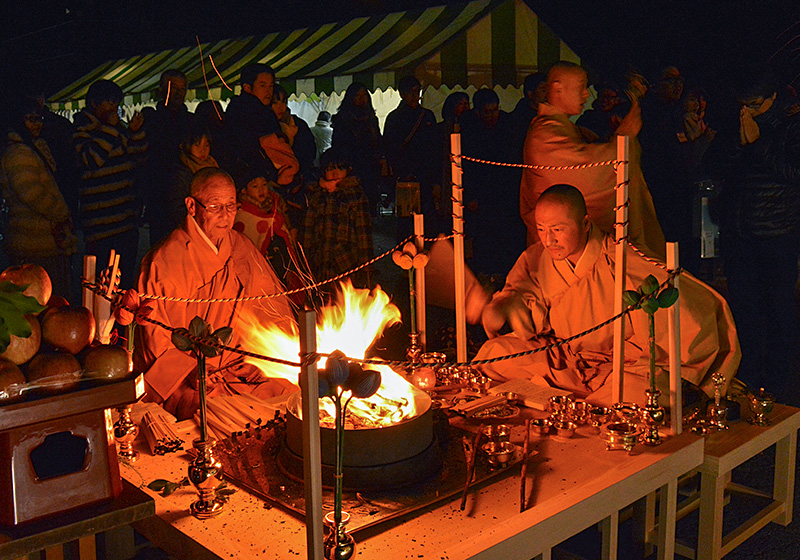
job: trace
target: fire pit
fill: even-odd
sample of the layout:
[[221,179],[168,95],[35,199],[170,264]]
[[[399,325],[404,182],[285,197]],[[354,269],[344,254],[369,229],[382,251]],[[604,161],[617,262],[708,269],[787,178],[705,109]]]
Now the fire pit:
[[[442,451],[434,436],[431,400],[427,394],[409,385],[416,413],[392,424],[351,427],[345,430],[343,481],[345,489],[360,491],[403,487],[425,480],[437,474],[441,468],[443,459]],[[287,476],[299,480],[303,477],[302,428],[300,394],[295,393],[288,399],[287,408],[286,437],[278,456],[278,464]],[[324,485],[332,487],[335,458],[335,430],[323,425],[321,431],[322,476]]]

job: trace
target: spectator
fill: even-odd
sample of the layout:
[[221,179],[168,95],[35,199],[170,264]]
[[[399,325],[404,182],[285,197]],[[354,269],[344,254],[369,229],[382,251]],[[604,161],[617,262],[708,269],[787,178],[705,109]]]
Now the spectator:
[[133,285],[138,245],[138,217],[141,211],[141,203],[134,176],[147,148],[141,113],[134,114],[127,127],[119,118],[119,104],[123,97],[122,89],[110,80],[99,80],[90,85],[86,99],[86,107],[73,118],[76,126],[75,146],[81,167],[83,180],[80,192],[80,226],[83,231],[87,254],[97,255],[98,267],[108,262],[110,250],[122,255],[120,266],[123,287]]
[[422,213],[429,219],[435,216],[434,209],[432,187],[437,169],[433,165],[436,161],[429,156],[433,151],[435,141],[433,128],[436,122],[434,114],[428,109],[423,108],[420,103],[421,91],[421,83],[413,76],[406,76],[399,81],[398,89],[402,99],[398,107],[388,114],[384,126],[384,141],[387,160],[397,181],[419,182],[420,188],[420,200]]
[[620,89],[617,85],[610,82],[604,82],[598,86],[598,96],[592,104],[592,108],[586,111],[577,119],[576,124],[587,129],[597,136],[597,140],[601,142],[609,142],[631,105],[623,100]]
[[186,213],[185,198],[190,196],[190,187],[194,174],[201,169],[209,167],[219,167],[216,161],[211,155],[212,144],[207,131],[196,118],[185,132],[180,144],[178,161],[174,163],[168,174],[168,186],[161,195],[161,218],[158,222],[150,223],[151,247],[155,245],[165,238],[185,221]]
[[272,68],[263,64],[249,64],[242,69],[241,76],[242,93],[232,99],[226,111],[225,134],[227,146],[232,157],[224,166],[238,174],[248,168],[252,171],[259,171],[265,176],[281,185],[291,184],[299,169],[299,164],[283,133],[276,117],[271,108],[274,86],[275,74]]
[[315,125],[311,127],[311,131],[314,137],[316,146],[316,155],[314,161],[315,167],[319,167],[319,159],[321,154],[331,147],[331,143],[333,134],[333,130],[331,126],[331,114],[327,111],[320,111],[317,119]]
[[[301,118],[293,116],[288,106],[288,94],[282,86],[275,85],[271,106],[279,122],[282,131],[285,135],[299,163],[301,176],[307,176],[311,171],[316,153],[316,144],[310,128],[306,122]],[[303,179],[298,176],[299,181]]]
[[692,233],[692,206],[694,191],[687,164],[687,156],[690,149],[684,128],[684,111],[681,101],[684,88],[684,80],[677,68],[671,66],[663,69],[655,86],[648,91],[642,103],[642,118],[644,124],[640,136],[642,151],[642,169],[646,177],[658,218],[667,240],[679,242],[681,250],[681,265],[695,274],[700,274],[701,267],[699,242]]
[[353,82],[348,87],[337,112],[333,117],[333,132],[331,145],[352,167],[353,174],[358,178],[368,199],[370,211],[375,212],[381,197],[380,187],[382,151],[382,139],[378,124],[378,120],[367,88],[359,82]]
[[[525,247],[525,231],[519,215],[519,193],[520,175],[517,170],[509,167],[476,163],[464,161],[464,199],[466,206],[466,231],[473,241],[473,257],[471,265],[475,271],[494,278],[502,285],[502,280]],[[511,144],[512,124],[509,114],[499,109],[499,97],[492,89],[482,88],[474,93],[472,113],[462,117],[462,148],[465,155],[489,161],[503,163],[513,161],[513,148]],[[497,250],[502,245],[503,251]]]
[[191,116],[184,104],[188,85],[187,77],[180,70],[168,69],[161,74],[158,91],[159,101],[155,110],[144,113],[144,130],[148,140],[148,146],[142,184],[143,202],[146,208],[146,220],[157,227],[164,218],[162,214],[162,194],[169,189],[169,173],[178,161],[180,153],[180,143],[190,125]]
[[[357,176],[353,175],[349,162],[333,147],[321,156],[321,178],[310,187],[310,195],[303,233],[303,248],[316,281],[322,281],[355,268],[372,258],[372,228],[367,199]],[[355,285],[364,286],[369,284],[367,270],[363,269],[351,277]]]
[[206,100],[201,102],[196,106],[194,114],[195,120],[195,125],[207,130],[212,148],[211,155],[218,161],[228,161],[229,157],[223,153],[227,147],[224,136],[225,113],[224,109],[218,101],[214,100]]
[[[296,245],[297,230],[293,228],[286,213],[287,207],[286,203],[274,188],[276,184],[257,174],[253,176],[243,176],[237,179],[239,191],[238,195],[240,206],[233,229],[247,236],[270,264],[278,278],[289,291],[304,286],[299,272],[300,262]],[[300,292],[288,298],[301,307],[305,299],[305,292]]]
[[4,249],[12,265],[31,263],[41,265],[50,276],[53,286],[53,293],[69,299],[70,293],[70,279],[69,256],[77,251],[77,240],[73,231],[69,210],[55,180],[56,163],[47,144],[41,136],[43,125],[42,107],[35,99],[25,98],[14,107],[11,122],[1,159],[0,188],[8,206],[8,216],[4,239]]
[[720,197],[721,213],[721,246],[730,303],[736,322],[742,349],[742,360],[737,376],[753,390],[763,387],[776,395],[797,394],[797,342],[800,334],[794,292],[798,279],[798,257],[800,253],[800,103],[797,98],[784,90],[778,93],[777,82],[771,74],[759,70],[750,74],[741,71],[736,91],[737,111],[730,115],[732,126],[724,127],[708,150],[707,159],[724,183]]
[[512,142],[514,149],[515,162],[522,162],[522,155],[526,134],[532,120],[536,117],[539,104],[546,101],[546,87],[547,77],[545,73],[538,72],[525,76],[523,84],[523,96],[510,114],[512,125]]

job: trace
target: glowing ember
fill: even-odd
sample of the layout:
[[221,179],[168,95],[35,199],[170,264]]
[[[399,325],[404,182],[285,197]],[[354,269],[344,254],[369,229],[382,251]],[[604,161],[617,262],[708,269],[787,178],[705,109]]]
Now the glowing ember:
[[[317,334],[317,348],[319,352],[328,353],[338,349],[351,358],[360,359],[365,357],[366,350],[375,342],[385,328],[401,320],[400,311],[379,287],[372,291],[353,288],[350,281],[340,283],[341,292],[337,296],[336,305],[324,307],[318,315]],[[405,379],[388,367],[380,365],[365,365],[381,370],[382,380],[381,387],[375,395],[367,399],[352,399],[348,409],[348,427],[369,427],[391,425],[416,414],[412,387]],[[249,330],[249,349],[264,355],[294,361],[298,360],[299,336],[295,326],[289,334],[271,325],[260,325],[246,317],[237,328]],[[299,373],[296,368],[249,358],[248,362],[257,366],[268,377],[280,377],[296,385]],[[321,424],[330,423],[335,413],[330,399],[320,399]],[[324,368],[326,359],[322,358],[317,364],[319,368]]]

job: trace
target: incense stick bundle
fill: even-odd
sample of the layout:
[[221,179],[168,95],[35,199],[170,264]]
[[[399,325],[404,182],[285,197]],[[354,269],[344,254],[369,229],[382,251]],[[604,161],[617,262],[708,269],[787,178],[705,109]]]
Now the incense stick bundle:
[[151,451],[154,455],[161,455],[182,449],[184,442],[173,429],[173,423],[165,412],[160,412],[146,411],[142,418],[142,429]]
[[530,418],[525,420],[525,435],[524,439],[522,463],[520,481],[520,513],[524,512],[526,508],[526,486],[527,464],[529,453],[530,432],[531,422]]
[[[207,431],[209,436],[212,437],[218,441],[221,441],[225,437],[221,437],[219,433],[214,430],[211,425],[207,423]],[[200,422],[199,411],[194,413],[193,419],[199,428]]]

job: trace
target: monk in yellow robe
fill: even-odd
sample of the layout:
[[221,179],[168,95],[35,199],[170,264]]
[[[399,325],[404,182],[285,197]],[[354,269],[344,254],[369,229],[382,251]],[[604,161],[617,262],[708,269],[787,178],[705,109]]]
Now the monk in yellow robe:
[[[188,214],[184,224],[148,253],[143,262],[138,281],[138,290],[144,294],[202,299],[221,298],[238,298],[283,292],[283,288],[270,266],[248,238],[232,229],[237,209],[235,184],[228,174],[216,168],[207,168],[196,172],[191,187],[191,195],[185,199]],[[145,374],[148,399],[164,404],[164,408],[181,419],[190,417],[200,405],[196,388],[196,359],[173,345],[170,331],[148,323],[136,331],[140,334],[136,347],[136,364]],[[155,307],[150,317],[173,327],[188,327],[194,316],[201,316],[215,330],[225,326],[233,326],[233,336],[229,346],[245,345],[246,333],[241,317],[253,317],[259,322],[289,326],[295,319],[286,296],[244,302],[208,303],[193,303],[153,300]],[[231,365],[241,357],[233,352],[223,352],[219,357],[207,359],[207,370],[212,388],[216,369],[226,380],[264,380],[255,366],[248,364]],[[286,381],[268,380],[256,385],[234,385],[238,391],[252,390],[263,397],[279,394],[291,386]]]
[[[615,248],[614,240],[591,223],[587,216],[585,202],[579,190],[569,185],[556,185],[546,190],[538,200],[535,212],[538,234],[541,241],[526,250],[509,273],[504,289],[496,294],[483,311],[482,321],[489,338],[475,359],[493,358],[538,348],[587,330],[614,316]],[[724,391],[737,370],[741,355],[732,314],[725,300],[712,289],[687,273],[680,276],[680,354],[683,378],[703,389],[709,396],[713,395],[712,373],[719,372],[725,377]],[[529,378],[573,392],[576,396],[597,404],[610,405],[613,335],[613,323],[572,342],[534,354],[479,366],[488,377],[502,381],[517,377]],[[624,400],[644,403],[644,389],[648,387],[649,361],[648,318],[645,311],[635,310],[625,316]],[[629,251],[624,289],[636,290],[647,276],[653,274],[661,284],[667,277],[667,271]],[[658,386],[668,396],[668,323],[665,314],[656,316],[656,353]],[[506,323],[514,332],[499,335]]]
[[[538,114],[529,127],[524,146],[524,163],[539,166],[574,166],[617,159],[616,139],[606,143],[590,143],[597,139],[595,134],[574,124],[568,117],[580,114],[588,96],[586,72],[577,65],[563,62],[554,66],[548,74],[547,89],[547,103],[539,103]],[[590,220],[603,231],[614,234],[616,195],[616,172],[613,164],[587,168],[562,170],[524,169],[520,190],[520,214],[527,227],[527,245],[538,242],[534,211],[537,199],[546,188],[556,184],[576,184],[584,196]],[[640,167],[640,147],[636,136],[642,127],[641,110],[636,101],[615,132],[618,136],[631,136],[629,175],[628,237],[633,244],[649,256],[665,259],[665,239],[655,211],[652,199]]]

